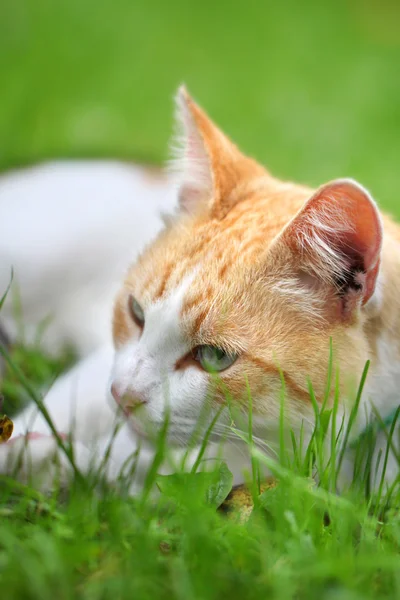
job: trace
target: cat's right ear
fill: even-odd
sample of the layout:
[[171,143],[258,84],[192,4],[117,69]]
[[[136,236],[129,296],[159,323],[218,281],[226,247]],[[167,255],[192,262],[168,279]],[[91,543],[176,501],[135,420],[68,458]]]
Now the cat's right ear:
[[366,190],[353,180],[343,179],[334,181],[323,186],[308,200],[300,211],[284,229],[278,239],[290,252],[296,266],[301,272],[313,275],[315,279],[336,292],[335,296],[341,309],[340,315],[347,317],[357,305],[365,305],[373,295],[376,285],[379,269],[382,244],[382,226],[380,214],[374,201]]
[[176,98],[176,132],[172,144],[172,158],[170,162],[170,168],[177,180],[180,207],[185,213],[196,214],[207,209],[210,217],[220,219],[224,217],[238,200],[237,195],[233,193],[243,181],[255,176],[265,174],[265,170],[253,160],[243,155],[233,143],[212,121],[207,115],[194,101],[183,86],[178,91]]

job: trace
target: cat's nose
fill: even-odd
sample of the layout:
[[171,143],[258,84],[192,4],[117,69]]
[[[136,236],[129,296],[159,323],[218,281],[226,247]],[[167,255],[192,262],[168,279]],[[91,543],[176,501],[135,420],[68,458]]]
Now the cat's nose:
[[117,386],[114,381],[111,386],[111,393],[114,399],[118,405],[122,407],[124,411],[128,411],[133,409],[147,402],[147,399],[140,393],[136,391],[130,390],[123,393],[119,391]]

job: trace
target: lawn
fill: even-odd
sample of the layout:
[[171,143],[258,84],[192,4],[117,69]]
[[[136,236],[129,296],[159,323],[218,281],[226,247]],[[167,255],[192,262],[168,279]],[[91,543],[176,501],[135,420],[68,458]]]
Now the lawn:
[[[231,0],[192,2],[182,0],[139,2],[132,0],[3,0],[0,6],[0,170],[4,170],[51,158],[104,156],[159,164],[164,160],[172,123],[173,92],[183,80],[194,96],[243,149],[265,163],[275,174],[316,185],[338,176],[354,176],[367,186],[381,204],[400,218],[398,152],[400,117],[400,4],[388,0],[320,2],[288,0],[282,3]],[[216,498],[215,481],[180,477],[169,485],[160,483],[161,497],[126,498],[122,490],[74,482],[69,491],[44,496],[11,480],[1,479],[0,516],[0,586],[2,598],[98,600],[112,598],[201,600],[238,599],[358,600],[400,597],[400,525],[398,493],[382,495],[378,506],[365,487],[342,497],[332,492],[333,468],[317,487],[308,476],[316,470],[324,419],[319,419],[311,455],[292,462],[285,454],[272,466],[279,483],[261,494],[251,485],[256,508],[246,523],[242,509],[226,514],[216,509],[229,487],[229,475]],[[25,372],[34,388],[40,390],[72,359],[69,354],[56,359],[45,356],[39,348],[16,348],[11,359]],[[20,379],[9,371],[2,389],[15,403],[27,397]],[[151,473],[147,488],[157,484]]]
[[351,176],[363,182],[384,206],[400,214],[396,193],[400,186],[398,163],[398,134],[400,123],[400,34],[400,4],[390,0],[364,2],[360,0],[317,2],[313,0],[276,2],[253,0],[244,3],[237,0],[189,2],[185,0],[138,0],[4,0],[0,5],[0,169],[47,158],[62,157],[109,156],[160,163],[164,159],[172,125],[172,96],[183,80],[194,96],[242,148],[266,164],[276,174],[317,185],[334,177]]
[[[95,472],[83,479],[76,477],[68,489],[55,487],[52,493],[43,495],[8,478],[0,477],[0,582],[3,598],[101,600],[115,597],[123,599],[218,599],[223,598],[254,599],[344,600],[398,598],[400,593],[399,551],[400,541],[399,489],[385,490],[382,486],[376,496],[369,493],[366,475],[346,494],[339,496],[334,491],[338,462],[323,462],[323,441],[333,412],[326,407],[316,411],[315,433],[306,452],[290,453],[283,443],[277,460],[260,453],[248,439],[248,450],[253,456],[253,475],[248,474],[249,493],[241,492],[224,500],[231,489],[231,478],[226,466],[216,464],[216,472],[183,474],[178,468],[173,476],[156,476],[158,460],[168,453],[162,431],[158,443],[158,450],[141,495],[133,499],[125,494],[131,477],[125,475],[113,486],[102,482],[101,473]],[[276,476],[259,489],[258,466],[265,462]],[[365,456],[373,440],[373,435],[359,442],[360,456]],[[318,470],[320,477],[319,486],[310,477]],[[155,488],[161,491],[156,497],[151,493]],[[334,381],[328,369],[327,381]],[[26,388],[26,382],[20,377],[21,385]]]

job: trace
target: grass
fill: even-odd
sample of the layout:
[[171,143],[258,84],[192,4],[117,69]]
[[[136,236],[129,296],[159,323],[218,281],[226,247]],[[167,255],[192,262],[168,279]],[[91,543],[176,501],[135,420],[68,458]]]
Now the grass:
[[[336,495],[335,488],[339,462],[327,461],[325,439],[334,455],[340,453],[336,431],[329,426],[338,400],[332,407],[315,405],[317,425],[304,454],[297,445],[289,451],[283,434],[284,422],[282,417],[280,458],[274,460],[257,449],[250,431],[231,429],[248,444],[252,460],[252,473],[248,473],[249,493],[240,492],[224,503],[233,481],[223,462],[211,473],[177,471],[173,476],[157,476],[157,463],[165,452],[165,432],[160,435],[157,455],[149,473],[143,494],[133,499],[125,494],[130,481],[123,474],[117,484],[106,484],[97,472],[86,478],[73,477],[68,490],[55,488],[52,493],[44,495],[7,477],[0,477],[0,584],[3,598],[52,599],[154,598],[177,599],[259,598],[284,599],[373,599],[398,597],[400,591],[399,560],[400,542],[399,485],[388,491],[382,486],[376,495],[368,488],[368,450],[374,442],[372,429],[368,440],[361,438],[358,445],[358,482],[344,495]],[[276,478],[259,490],[259,467],[263,464],[270,468]],[[24,390],[29,387],[8,353],[3,351]],[[328,384],[334,386],[333,370],[330,362]],[[368,370],[367,366],[357,396],[359,400]],[[157,488],[161,491],[158,497],[148,493]],[[312,478],[317,472],[319,476],[318,486]],[[33,389],[33,401],[40,402]]]
[[[161,501],[156,504],[124,499],[109,492],[103,496],[89,495],[77,489],[72,490],[68,500],[62,507],[51,499],[14,498],[13,508],[2,512],[0,557],[3,597],[42,598],[177,598],[280,598],[396,598],[399,592],[398,555],[399,547],[399,519],[392,513],[389,524],[383,526],[377,518],[369,517],[364,507],[349,503],[341,505],[317,498],[312,493],[312,488],[299,487],[292,481],[283,481],[262,497],[261,504],[246,524],[233,522],[187,495],[184,506],[176,507]],[[328,525],[326,514],[328,509],[330,520]]]
[[47,158],[107,156],[159,163],[164,160],[172,125],[172,96],[182,80],[213,117],[243,149],[261,160],[277,175],[317,185],[336,177],[350,176],[360,180],[386,208],[400,215],[396,193],[400,186],[398,163],[398,132],[400,124],[400,80],[398,76],[400,4],[391,0],[317,2],[313,0],[276,2],[251,0],[244,5],[238,0],[189,2],[182,0],[144,2],[140,0],[4,0],[0,5],[0,168],[5,169]]

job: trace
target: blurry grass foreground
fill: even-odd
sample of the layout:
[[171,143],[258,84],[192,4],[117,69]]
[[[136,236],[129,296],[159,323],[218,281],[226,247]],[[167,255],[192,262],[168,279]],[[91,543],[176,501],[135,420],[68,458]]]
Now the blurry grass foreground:
[[[2,597],[36,599],[71,598],[97,600],[111,597],[149,599],[226,598],[257,599],[261,597],[306,600],[358,599],[398,597],[400,593],[399,563],[400,525],[398,489],[380,489],[378,496],[371,494],[367,481],[370,475],[367,468],[360,471],[360,482],[347,494],[338,497],[335,490],[337,461],[327,462],[324,450],[326,440],[336,448],[336,432],[329,424],[335,413],[335,405],[316,405],[310,385],[310,394],[316,413],[315,429],[303,454],[295,444],[286,448],[283,435],[279,458],[273,459],[260,450],[251,435],[251,428],[233,429],[246,444],[253,459],[253,470],[247,477],[247,489],[232,490],[232,476],[224,463],[219,462],[211,472],[182,472],[179,468],[170,476],[157,476],[157,466],[166,451],[166,429],[161,432],[153,465],[149,469],[143,493],[132,499],[122,491],[129,488],[129,481],[120,480],[118,486],[101,483],[94,488],[72,478],[67,497],[59,495],[57,491],[44,495],[7,477],[0,477],[0,581]],[[270,468],[276,478],[260,485],[259,474],[262,463]],[[330,360],[326,398],[335,380]],[[354,404],[359,403],[368,369],[367,364]],[[368,455],[363,450],[360,462],[365,465]],[[311,478],[317,471],[319,475],[318,486]],[[24,379],[15,368],[16,377],[24,385]],[[148,493],[158,487],[158,497]]]

